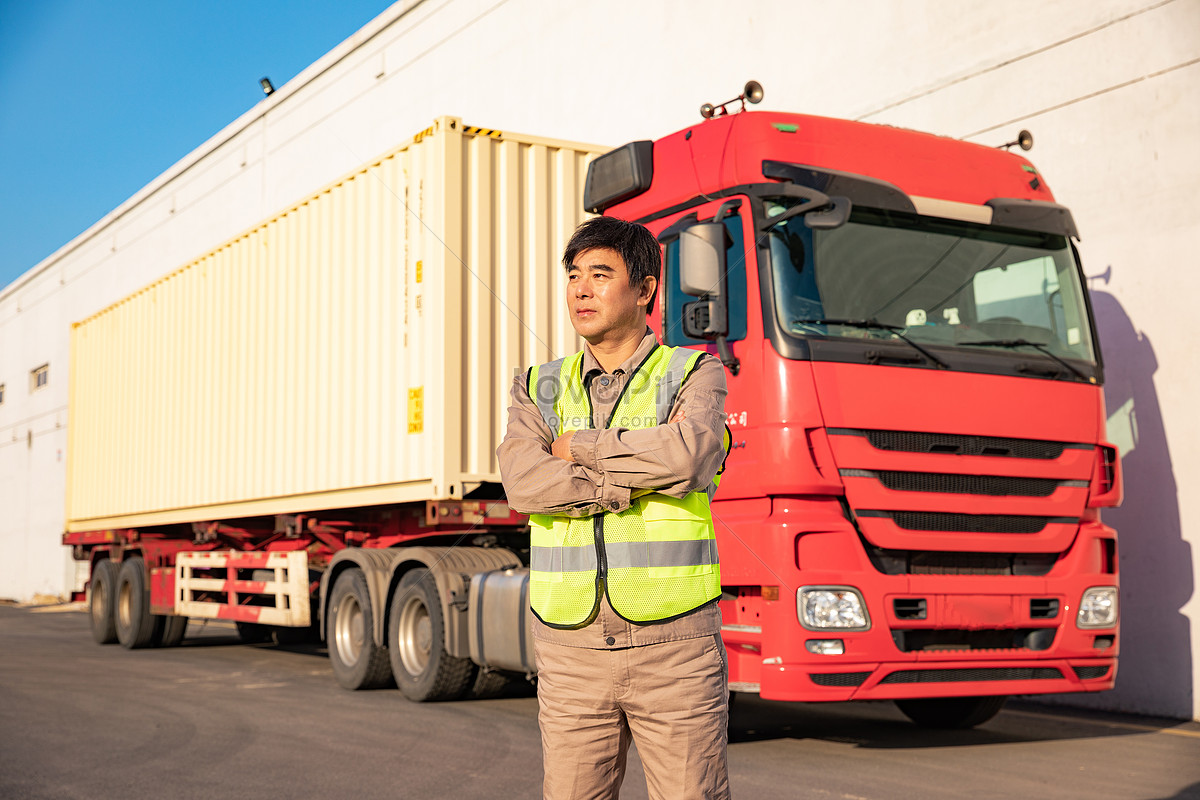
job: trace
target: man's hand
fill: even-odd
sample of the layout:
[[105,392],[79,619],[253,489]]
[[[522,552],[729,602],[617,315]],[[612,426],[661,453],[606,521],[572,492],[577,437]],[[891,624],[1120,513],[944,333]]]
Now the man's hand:
[[553,443],[551,450],[552,455],[569,462],[574,462],[570,446],[575,431],[569,431],[558,437]]

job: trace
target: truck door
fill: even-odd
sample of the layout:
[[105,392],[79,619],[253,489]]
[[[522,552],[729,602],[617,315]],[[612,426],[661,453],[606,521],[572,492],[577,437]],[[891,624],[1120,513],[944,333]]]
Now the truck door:
[[[724,273],[721,277],[721,287],[725,295],[727,353],[737,361],[725,366],[729,393],[726,400],[726,420],[733,438],[735,451],[754,415],[750,405],[756,401],[751,386],[760,384],[759,367],[752,343],[762,339],[761,318],[749,313],[748,298],[757,297],[757,277],[753,229],[749,197],[733,197],[709,202],[652,223],[651,230],[656,233],[664,249],[664,265],[657,307],[650,321],[665,345],[699,348],[720,357],[716,343],[712,340],[689,336],[685,331],[684,318],[685,308],[701,299],[682,290],[680,278],[680,233],[688,226],[695,223],[720,222],[725,229]],[[739,482],[728,474],[723,481],[719,499],[727,499],[736,495]]]

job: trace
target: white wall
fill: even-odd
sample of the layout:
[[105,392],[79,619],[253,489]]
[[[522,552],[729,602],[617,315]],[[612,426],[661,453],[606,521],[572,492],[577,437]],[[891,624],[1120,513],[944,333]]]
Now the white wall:
[[[1061,201],[1072,207],[1083,236],[1081,250],[1091,281],[1109,378],[1106,390],[1115,438],[1125,446],[1127,504],[1105,517],[1120,530],[1125,621],[1121,670],[1116,691],[1068,702],[1200,719],[1200,602],[1193,591],[1200,551],[1200,500],[1177,489],[1200,478],[1188,448],[1197,443],[1195,350],[1184,328],[1199,281],[1187,242],[1200,236],[1200,220],[1189,197],[1200,182],[1200,0],[1010,0],[1006,3],[870,0],[853,3],[611,0],[603,3],[562,3],[545,0],[427,0],[399,3],[156,181],[147,190],[0,294],[0,380],[9,383],[10,400],[0,407],[0,506],[13,512],[0,515],[0,597],[70,590],[73,570],[57,542],[61,528],[67,324],[179,265],[424,127],[438,114],[456,114],[470,124],[608,144],[661,136],[697,120],[699,104],[733,97],[748,77],[765,84],[765,108],[839,116],[912,127],[994,145],[1011,140],[1022,126],[1036,135],[1031,157]],[[25,387],[28,370],[49,360],[51,387],[31,398]]]

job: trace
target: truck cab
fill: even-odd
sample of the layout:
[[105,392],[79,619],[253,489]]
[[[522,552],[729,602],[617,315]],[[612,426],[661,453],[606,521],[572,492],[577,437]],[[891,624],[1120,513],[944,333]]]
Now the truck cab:
[[1012,152],[904,129],[795,114],[745,111],[717,116],[653,142],[634,142],[597,159],[589,171],[585,208],[648,225],[664,247],[664,271],[651,324],[665,344],[707,349],[726,364],[732,447],[713,511],[721,558],[724,635],[729,652],[731,688],[779,700],[893,699],[917,722],[954,727],[975,724],[997,712],[1006,695],[1106,690],[1114,686],[1118,649],[1117,534],[1100,520],[1100,509],[1121,502],[1117,450],[1105,440],[1102,361],[1077,251],[1075,222],[1031,163]]

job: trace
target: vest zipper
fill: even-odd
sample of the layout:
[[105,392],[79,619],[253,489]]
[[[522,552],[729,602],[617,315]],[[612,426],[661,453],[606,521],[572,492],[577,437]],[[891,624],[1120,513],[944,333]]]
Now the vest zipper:
[[598,558],[597,581],[597,589],[598,595],[603,594],[605,587],[607,568],[607,561],[606,550],[604,544],[603,521],[603,512],[593,517],[594,523],[594,535]]
[[[597,553],[597,579],[596,586],[598,607],[601,599],[606,593],[607,558],[604,540],[603,518],[607,511],[602,510],[599,514],[594,515],[594,536]],[[626,390],[637,375],[661,345],[656,342],[649,352],[632,372],[618,396],[603,427],[608,428],[623,399]],[[580,364],[580,382],[584,387],[589,410],[588,421],[589,427],[594,427],[594,408],[592,404],[590,393],[590,384],[584,384],[582,372],[582,358]]]
[[[597,570],[595,612],[599,610],[602,598],[606,592],[607,557],[604,542],[603,522],[604,510],[593,516],[593,526],[594,540],[597,553]],[[580,359],[580,385],[584,386],[584,392],[588,405],[588,428],[595,428],[594,414],[595,413],[590,393],[590,384],[585,384],[582,373],[582,365],[584,360]]]

